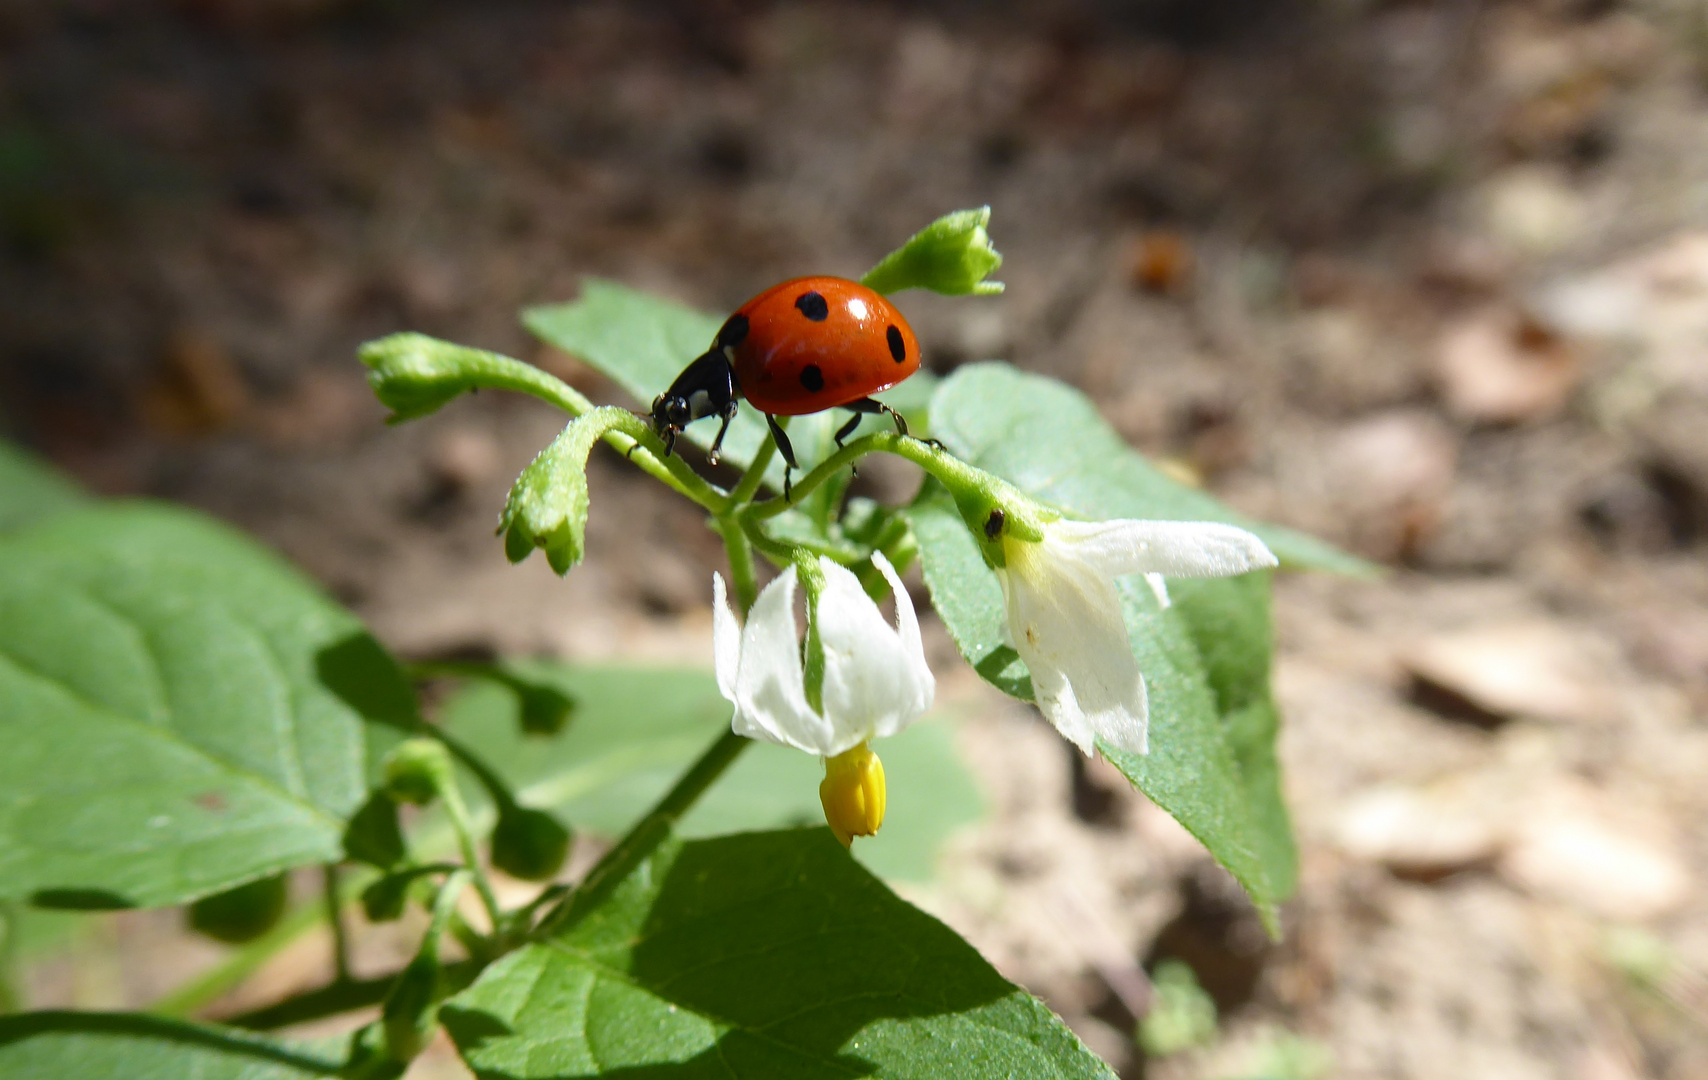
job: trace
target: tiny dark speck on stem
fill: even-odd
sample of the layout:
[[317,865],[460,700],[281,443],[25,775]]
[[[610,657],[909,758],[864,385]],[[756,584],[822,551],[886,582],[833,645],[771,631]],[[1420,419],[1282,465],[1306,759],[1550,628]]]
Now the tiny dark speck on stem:
[[999,507],[992,510],[983,529],[988,540],[994,540],[999,536],[1005,523],[1005,514]]

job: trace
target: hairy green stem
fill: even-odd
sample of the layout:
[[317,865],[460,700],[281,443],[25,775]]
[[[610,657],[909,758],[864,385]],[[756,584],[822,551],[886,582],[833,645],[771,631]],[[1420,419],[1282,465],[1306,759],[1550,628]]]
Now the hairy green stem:
[[776,445],[774,439],[768,431],[751,463],[725,502],[723,509],[726,513],[736,510],[751,500],[763,481],[765,473],[776,453]]
[[742,512],[744,518],[751,522],[767,520],[789,509],[816,488],[865,455],[880,451],[890,453],[915,463],[952,488],[990,483],[988,476],[945,451],[923,440],[893,432],[880,432],[851,441],[811,470],[792,488],[792,501],[776,497],[748,505]]
[[738,608],[745,613],[757,599],[758,591],[751,544],[747,533],[740,522],[730,517],[718,517],[713,519],[714,528],[719,532],[725,543],[731,577],[731,584],[735,594]]

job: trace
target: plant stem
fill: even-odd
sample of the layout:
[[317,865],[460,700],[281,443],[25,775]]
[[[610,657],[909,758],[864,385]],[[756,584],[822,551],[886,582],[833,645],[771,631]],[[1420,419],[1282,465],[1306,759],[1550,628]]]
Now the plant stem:
[[750,522],[766,520],[788,509],[817,487],[866,454],[878,451],[891,453],[917,464],[952,488],[989,484],[990,478],[954,456],[922,440],[894,432],[880,432],[851,441],[815,467],[793,486],[791,501],[776,497],[748,505],[741,513]]
[[732,586],[735,593],[738,608],[744,613],[750,609],[758,594],[758,588],[749,536],[738,521],[730,516],[713,518],[713,524],[723,538],[727,551]]
[[456,835],[464,863],[473,876],[475,886],[485,908],[493,934],[502,929],[502,911],[490,882],[480,861],[471,822],[466,806],[453,780],[440,793],[446,809],[447,816]]
[[722,509],[727,513],[738,509],[752,498],[763,481],[765,473],[776,452],[776,447],[774,439],[768,431],[748,468],[730,494]]
[[351,977],[349,943],[342,911],[340,868],[336,863],[326,863],[323,868],[323,895],[327,920],[331,931],[335,978],[335,982],[347,982]]
[[666,839],[677,822],[750,744],[750,740],[727,729],[718,737],[660,801],[595,866],[575,893],[548,914],[540,923],[535,936],[541,937],[566,930],[600,905],[613,889]]
[[[334,983],[288,997],[273,1004],[221,1019],[222,1023],[249,1030],[267,1031],[341,1014],[384,1002],[399,972],[393,972],[384,976]],[[448,993],[454,993],[468,986],[485,966],[481,961],[465,960],[446,964],[442,968]]]

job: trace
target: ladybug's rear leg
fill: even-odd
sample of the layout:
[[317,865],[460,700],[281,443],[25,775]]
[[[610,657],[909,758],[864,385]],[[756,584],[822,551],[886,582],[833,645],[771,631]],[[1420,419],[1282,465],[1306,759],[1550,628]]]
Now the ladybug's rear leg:
[[[904,416],[891,407],[868,396],[842,406],[856,412],[856,417],[838,432],[838,443],[840,447],[842,438],[851,433],[856,425],[860,414],[888,414],[892,419],[898,433],[906,437],[911,437]],[[923,439],[925,443],[939,449],[943,449],[943,444],[936,439]]]
[[792,489],[791,474],[798,466],[791,444],[786,434],[773,415],[766,413],[765,417],[774,441],[786,464],[784,494],[785,502],[790,502]]

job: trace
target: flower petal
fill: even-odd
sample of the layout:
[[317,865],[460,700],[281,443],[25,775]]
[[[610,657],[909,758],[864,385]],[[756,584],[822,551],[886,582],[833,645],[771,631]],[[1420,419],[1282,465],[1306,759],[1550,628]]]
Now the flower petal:
[[1005,596],[1008,620],[1015,647],[1031,673],[1035,698],[1041,711],[1063,735],[1089,755],[1099,736],[1113,747],[1137,753],[1146,753],[1147,697],[1122,614],[1119,597],[1110,578],[1059,544],[1015,542],[1005,544],[1007,568],[998,574]]
[[825,659],[822,699],[825,716],[836,735],[829,757],[868,739],[898,733],[929,706],[935,683],[925,663],[909,598],[885,563],[898,595],[898,623],[914,622],[911,642],[884,620],[880,611],[851,571],[821,556],[820,564],[826,580],[815,614],[815,623]]
[[1187,522],[1120,519],[1100,522],[1056,521],[1046,526],[1045,545],[1070,548],[1075,555],[1110,577],[1136,573],[1153,573],[1173,577],[1223,577],[1277,565],[1276,558],[1256,535],[1239,527],[1213,522]]
[[714,663],[720,694],[733,703],[737,700],[735,690],[741,647],[741,630],[728,604],[725,583],[720,574],[714,573],[713,629],[714,637]]
[[823,756],[832,740],[829,725],[811,709],[804,692],[804,676],[794,616],[796,573],[791,565],[760,593],[743,630],[736,684],[737,711],[731,726],[737,734],[796,748]]

